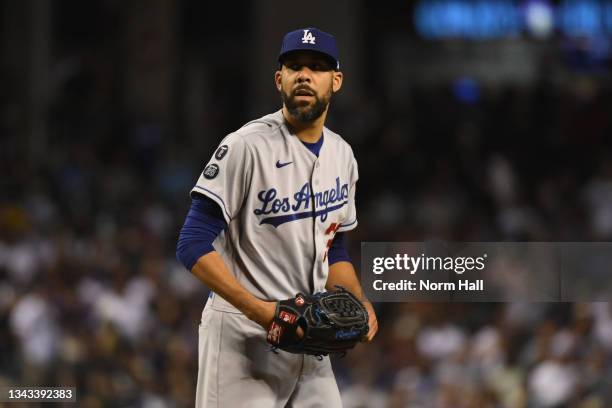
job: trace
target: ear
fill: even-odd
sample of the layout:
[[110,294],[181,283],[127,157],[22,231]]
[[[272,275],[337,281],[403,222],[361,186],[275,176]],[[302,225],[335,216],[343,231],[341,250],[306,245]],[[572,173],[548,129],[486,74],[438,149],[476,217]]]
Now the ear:
[[282,87],[282,74],[280,70],[277,70],[274,75],[274,80],[278,91],[281,91]]
[[333,74],[332,81],[332,89],[334,93],[340,90],[343,80],[343,73],[339,71],[333,71],[332,76]]

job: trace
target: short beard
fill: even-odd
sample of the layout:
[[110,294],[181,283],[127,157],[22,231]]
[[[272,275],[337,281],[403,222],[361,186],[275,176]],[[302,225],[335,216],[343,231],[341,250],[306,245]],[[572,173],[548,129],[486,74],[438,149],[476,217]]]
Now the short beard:
[[328,106],[331,98],[332,93],[331,90],[324,96],[321,98],[314,94],[315,102],[313,106],[299,104],[295,101],[295,97],[281,90],[282,101],[286,107],[290,115],[300,122],[305,123],[311,123],[318,119],[324,113]]

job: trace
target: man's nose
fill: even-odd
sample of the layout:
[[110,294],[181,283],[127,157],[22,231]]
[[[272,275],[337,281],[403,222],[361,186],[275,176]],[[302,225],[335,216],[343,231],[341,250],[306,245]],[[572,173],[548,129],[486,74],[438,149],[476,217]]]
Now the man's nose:
[[311,71],[307,66],[303,66],[298,72],[297,79],[298,82],[310,82],[311,78]]

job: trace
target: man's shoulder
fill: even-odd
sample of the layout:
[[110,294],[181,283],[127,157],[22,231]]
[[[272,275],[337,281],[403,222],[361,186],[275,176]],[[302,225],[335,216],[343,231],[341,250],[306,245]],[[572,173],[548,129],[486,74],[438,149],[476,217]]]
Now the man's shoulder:
[[333,144],[335,148],[341,151],[349,152],[352,157],[354,155],[352,148],[348,142],[339,134],[333,131],[326,127],[324,128],[325,142]]
[[248,122],[233,133],[240,135],[247,143],[254,143],[258,137],[265,137],[273,134],[280,133],[280,128],[283,122],[282,113],[279,111],[261,117]]

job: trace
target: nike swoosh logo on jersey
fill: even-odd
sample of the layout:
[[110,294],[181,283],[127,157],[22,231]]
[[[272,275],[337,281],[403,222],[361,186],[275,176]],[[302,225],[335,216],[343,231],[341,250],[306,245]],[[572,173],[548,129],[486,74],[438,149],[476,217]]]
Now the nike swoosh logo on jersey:
[[282,163],[279,161],[276,162],[276,167],[279,168],[285,167],[286,166],[294,162],[292,162],[292,161],[284,163]]

